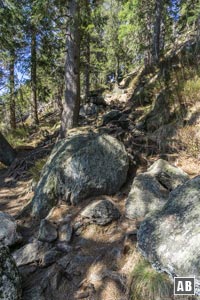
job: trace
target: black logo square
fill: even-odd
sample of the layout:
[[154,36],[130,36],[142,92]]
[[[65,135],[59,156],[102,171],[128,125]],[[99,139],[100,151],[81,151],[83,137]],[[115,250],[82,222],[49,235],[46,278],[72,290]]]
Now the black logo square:
[[195,278],[193,277],[174,277],[174,295],[195,295]]

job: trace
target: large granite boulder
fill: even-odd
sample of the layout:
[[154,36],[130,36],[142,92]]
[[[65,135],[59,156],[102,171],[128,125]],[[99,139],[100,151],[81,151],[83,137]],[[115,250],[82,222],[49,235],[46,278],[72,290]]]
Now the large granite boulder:
[[35,195],[30,205],[33,215],[41,218],[47,215],[51,208],[56,205],[59,199],[64,200],[72,204],[76,204],[88,197],[106,194],[108,195],[117,192],[126,180],[129,163],[128,156],[123,145],[116,139],[111,136],[105,134],[101,135],[96,133],[89,133],[85,134],[80,134],[63,140],[57,143],[54,148],[42,172],[41,178],[36,189]]
[[14,218],[8,214],[3,212],[0,212],[0,242],[8,246],[11,246],[21,241],[21,236],[17,231],[17,225]]
[[166,202],[170,191],[180,185],[189,180],[189,176],[180,169],[171,165],[166,161],[162,159],[159,159],[144,173],[138,175],[134,180],[129,194],[126,203],[126,216],[131,219],[140,218],[145,217],[148,213],[161,209]]
[[[165,271],[172,276],[195,276],[199,285],[200,283],[200,257],[199,253],[200,245],[200,176],[188,181],[171,192],[167,202],[161,211],[157,211],[150,215],[142,222],[138,232],[138,246],[143,254],[153,265],[153,266],[162,271]],[[200,294],[200,289],[196,291]]]
[[21,288],[20,277],[17,268],[13,259],[11,256],[7,247],[1,244],[0,245],[0,299],[3,300],[20,300],[21,298]]

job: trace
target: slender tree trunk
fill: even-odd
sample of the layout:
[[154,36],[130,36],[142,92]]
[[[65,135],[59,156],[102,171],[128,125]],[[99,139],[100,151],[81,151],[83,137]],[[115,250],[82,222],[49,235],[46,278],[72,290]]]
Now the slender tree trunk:
[[115,77],[117,85],[119,85],[119,80],[120,66],[120,61],[119,56],[116,56],[116,64]]
[[162,19],[163,9],[163,4],[164,6],[163,0],[156,0],[155,15],[154,31],[153,34],[153,46],[152,53],[153,61],[154,63],[158,62],[160,55],[160,46],[161,28]]
[[1,162],[7,166],[8,166],[13,162],[16,157],[16,153],[15,151],[7,141],[4,136],[3,136],[0,131],[0,162]]
[[69,23],[68,27],[66,44],[67,48],[66,64],[65,69],[65,86],[66,84],[65,99],[63,105],[63,109],[61,123],[61,137],[65,137],[67,129],[69,129],[78,126],[78,121],[80,105],[80,42],[79,19],[79,0],[69,0],[69,9],[68,13],[69,17]]
[[24,122],[23,115],[21,107],[22,104],[23,106],[24,101],[23,92],[21,88],[19,90],[19,97],[21,105],[20,106],[19,111],[22,125],[24,129],[25,131],[26,129]]
[[34,27],[31,30],[31,81],[32,99],[32,114],[35,126],[39,124],[38,113],[37,93],[37,55],[36,50],[37,46],[36,35],[36,31]]
[[57,87],[56,100],[56,108],[60,109],[59,110],[60,116],[62,116],[63,106],[62,100],[63,98],[64,85],[62,84],[61,84]]
[[11,129],[16,129],[16,112],[15,105],[16,107],[15,98],[15,81],[14,77],[15,59],[15,52],[13,51],[11,51],[10,54],[9,72],[9,74],[10,98],[9,104],[10,110],[10,123]]
[[200,48],[200,12],[197,18],[197,32],[196,45],[197,43],[196,48],[196,50],[197,54]]
[[86,52],[86,57],[85,74],[85,100],[87,101],[89,96],[90,86],[90,38],[88,35],[87,39]]
[[[86,52],[85,56],[86,60],[85,71],[85,100],[87,101],[89,96],[90,86],[90,60],[91,56],[90,49],[90,34],[91,33],[87,32],[86,41]],[[86,10],[87,16],[87,23],[88,25],[91,20],[91,13],[90,4],[88,0],[86,0],[85,3]]]

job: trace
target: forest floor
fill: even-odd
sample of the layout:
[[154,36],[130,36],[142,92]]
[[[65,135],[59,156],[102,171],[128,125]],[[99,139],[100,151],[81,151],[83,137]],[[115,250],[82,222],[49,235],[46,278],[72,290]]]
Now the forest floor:
[[[74,235],[70,245],[74,251],[71,260],[73,261],[72,272],[67,278],[67,282],[60,290],[61,295],[49,295],[49,300],[53,299],[66,300],[84,299],[93,300],[125,300],[130,299],[131,273],[135,265],[139,263],[141,257],[136,248],[136,230],[139,223],[134,220],[126,219],[124,215],[125,203],[134,176],[139,173],[144,172],[154,161],[160,157],[159,149],[157,149],[155,144],[146,143],[147,138],[142,131],[124,129],[115,124],[102,125],[102,118],[104,114],[112,109],[117,109],[125,114],[129,109],[128,104],[116,104],[101,108],[98,116],[88,117],[88,119],[81,118],[81,126],[75,130],[80,131],[88,130],[87,129],[109,133],[121,140],[124,144],[129,154],[132,158],[132,164],[127,183],[116,195],[106,198],[112,200],[119,209],[122,215],[120,219],[107,226],[102,227],[89,223],[84,223],[79,233]],[[33,169],[37,162],[47,158],[57,138],[57,131],[53,132],[48,132],[45,125],[50,123],[49,116],[51,116],[51,123],[54,127],[58,120],[58,114],[48,115],[42,119],[45,120],[44,128],[47,132],[46,136],[36,133],[30,138],[30,142],[20,148],[18,158],[15,163],[8,169],[4,168],[0,169],[0,211],[6,212],[16,218],[23,238],[23,244],[37,237],[39,224],[35,221],[20,214],[23,208],[33,196],[34,174]],[[23,278],[24,296],[23,300],[27,300],[30,296],[29,291],[33,291],[42,277],[48,281],[52,270],[52,266],[45,268],[38,266],[37,267],[26,271],[31,275]],[[199,171],[196,166],[196,162],[192,159],[189,164],[187,159],[176,154],[172,154],[164,153],[165,157],[174,164],[180,167],[193,176],[197,175]],[[59,209],[69,211],[72,218],[73,224],[81,221],[78,213],[92,200],[89,199],[77,207],[69,207],[64,203],[60,203]],[[138,108],[131,114],[130,123],[134,129],[135,120],[144,112]],[[85,259],[84,263],[76,262],[76,258]],[[36,145],[33,148],[33,139]],[[97,197],[94,199],[101,199],[101,197]]]

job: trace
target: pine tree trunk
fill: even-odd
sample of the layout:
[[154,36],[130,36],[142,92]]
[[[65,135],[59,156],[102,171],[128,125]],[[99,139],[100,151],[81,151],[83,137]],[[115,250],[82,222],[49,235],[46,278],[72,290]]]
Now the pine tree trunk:
[[78,0],[69,0],[69,9],[68,13],[69,17],[69,22],[66,42],[67,54],[66,58],[65,75],[65,86],[66,84],[65,99],[63,105],[63,109],[61,123],[61,137],[66,137],[66,131],[71,128],[78,126],[78,121],[80,105],[80,43],[79,20],[79,7]]
[[[85,100],[87,101],[89,97],[90,85],[90,60],[91,56],[90,49],[90,34],[91,33],[87,32],[86,41],[86,52],[85,56],[86,60],[85,71]],[[86,0],[85,3],[86,10],[87,16],[87,23],[88,25],[91,19],[91,12],[90,5],[88,0]]]
[[38,113],[37,94],[37,58],[36,49],[37,45],[36,38],[36,32],[34,28],[32,28],[31,33],[31,81],[32,99],[32,114],[35,126],[39,124]]
[[153,61],[154,63],[158,62],[160,55],[160,44],[161,26],[162,21],[163,7],[163,0],[156,0],[155,15],[154,31],[153,34],[153,46],[152,53]]
[[89,96],[90,86],[90,39],[88,35],[87,39],[86,52],[86,58],[85,75],[85,100],[87,101]]
[[15,55],[14,51],[11,51],[10,54],[9,72],[9,79],[10,97],[9,105],[10,109],[10,125],[11,129],[16,129],[16,123],[15,102],[15,81],[14,77],[15,59]]
[[10,145],[1,133],[0,131],[0,162],[1,162],[7,166],[11,165],[11,164],[14,160],[16,157],[16,153],[15,151]]
[[59,109],[60,116],[62,116],[63,106],[62,100],[63,96],[64,86],[65,85],[61,84],[57,87],[56,100],[55,98],[56,102],[56,108]]
[[197,36],[196,40],[197,38],[196,45],[197,43],[196,50],[197,54],[200,48],[200,13],[197,18]]
[[116,64],[115,77],[117,85],[119,85],[119,80],[120,66],[120,61],[118,56],[116,56]]

